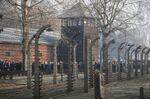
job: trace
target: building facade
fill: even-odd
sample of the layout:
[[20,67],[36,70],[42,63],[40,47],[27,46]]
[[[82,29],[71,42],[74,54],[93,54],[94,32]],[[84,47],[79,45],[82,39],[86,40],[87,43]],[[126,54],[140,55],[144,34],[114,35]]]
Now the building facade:
[[[7,61],[22,62],[22,42],[21,44],[22,38],[21,31],[19,29],[9,28],[4,28],[4,31],[0,33],[0,60],[3,61]],[[55,33],[53,32],[48,32],[44,31],[46,32],[42,34],[40,39],[39,42],[39,48],[40,62],[45,63],[45,62],[49,63],[54,61],[53,56],[54,58],[54,49],[53,51],[55,42],[59,40],[60,38],[60,34],[56,32]],[[35,58],[35,57],[34,53],[35,55],[34,40],[33,43],[31,45],[31,58],[32,60],[30,61],[34,62]],[[35,33],[35,31],[32,31],[30,34],[30,39]]]
[[[6,43],[0,43],[0,60],[3,61],[7,61],[14,62],[12,61],[17,62],[22,62],[22,45],[17,43],[10,43],[6,42],[8,43],[4,42]],[[50,46],[46,44],[40,44],[39,49],[40,53],[39,51],[40,55],[40,62],[44,63],[45,62],[52,62],[53,60],[53,46]],[[31,58],[32,60],[30,61],[34,62],[35,58],[34,55],[35,57],[34,52],[34,45],[32,45],[31,54]]]

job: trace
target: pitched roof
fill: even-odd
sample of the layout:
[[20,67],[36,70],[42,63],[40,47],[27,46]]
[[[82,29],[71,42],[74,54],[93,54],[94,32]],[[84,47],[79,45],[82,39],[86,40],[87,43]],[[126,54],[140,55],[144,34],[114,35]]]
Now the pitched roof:
[[[3,42],[10,43],[17,43],[21,44],[22,42],[22,37],[21,30],[20,29],[8,28],[4,28],[4,31],[0,33],[0,43],[5,43]],[[38,43],[50,45],[54,45],[54,43],[60,39],[61,35],[59,32],[55,32],[53,31],[49,32],[47,31],[43,31],[45,32],[41,35],[40,40],[40,42]],[[30,33],[29,38],[30,38],[35,34],[37,30],[32,30]]]
[[74,5],[74,6],[69,9],[65,10],[64,13],[59,16],[59,18],[70,18],[83,17],[91,17],[91,16],[86,6],[85,6],[80,2],[78,2],[78,3]]

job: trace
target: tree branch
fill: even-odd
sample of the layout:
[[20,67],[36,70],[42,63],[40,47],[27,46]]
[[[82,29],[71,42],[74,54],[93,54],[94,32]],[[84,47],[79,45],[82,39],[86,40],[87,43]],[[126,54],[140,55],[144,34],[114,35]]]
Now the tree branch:
[[11,0],[7,0],[7,2],[14,6],[18,6],[21,7],[21,5],[20,5],[15,2]]
[[45,0],[42,0],[30,6],[29,8],[32,8],[37,5],[43,2]]

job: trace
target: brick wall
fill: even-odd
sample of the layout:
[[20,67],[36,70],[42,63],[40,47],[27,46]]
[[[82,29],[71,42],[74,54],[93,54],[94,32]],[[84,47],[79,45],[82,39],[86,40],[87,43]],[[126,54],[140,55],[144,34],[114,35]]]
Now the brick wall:
[[[16,43],[0,43],[0,60],[8,60],[12,61],[10,60],[17,61],[22,61],[22,58],[21,45],[20,45]],[[41,54],[40,61],[43,62],[48,61],[46,62],[53,61],[53,46],[47,46],[46,44],[42,44],[39,46],[39,50]],[[34,61],[34,46],[32,46],[32,51],[31,49],[32,55],[32,61]]]
[[21,50],[21,46],[18,44],[12,43],[14,44],[10,43],[0,43],[0,47],[1,45],[0,50],[0,60],[4,60],[2,61],[7,60],[21,61],[22,59]]

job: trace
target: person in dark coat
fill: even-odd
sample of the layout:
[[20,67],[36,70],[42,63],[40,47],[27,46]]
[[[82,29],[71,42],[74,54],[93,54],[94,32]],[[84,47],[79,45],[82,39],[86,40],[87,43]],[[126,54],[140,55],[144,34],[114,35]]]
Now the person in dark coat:
[[3,64],[3,69],[4,67],[3,74],[4,72],[3,76],[4,74],[4,79],[6,79],[9,68],[9,65],[7,59]]
[[0,59],[0,80],[2,77],[2,73],[3,67],[3,63]]

